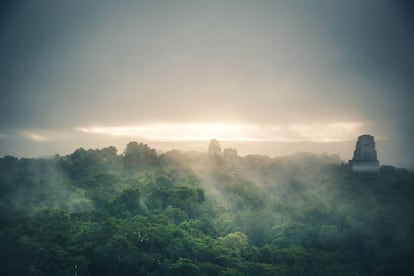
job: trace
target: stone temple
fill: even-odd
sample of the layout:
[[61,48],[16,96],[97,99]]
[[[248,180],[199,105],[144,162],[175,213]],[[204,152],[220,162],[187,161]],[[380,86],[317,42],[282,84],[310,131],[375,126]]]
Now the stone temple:
[[375,149],[375,144],[374,137],[370,135],[360,135],[356,144],[356,148],[353,155],[353,159],[349,161],[349,165],[354,172],[379,172],[379,162],[377,158],[377,153]]

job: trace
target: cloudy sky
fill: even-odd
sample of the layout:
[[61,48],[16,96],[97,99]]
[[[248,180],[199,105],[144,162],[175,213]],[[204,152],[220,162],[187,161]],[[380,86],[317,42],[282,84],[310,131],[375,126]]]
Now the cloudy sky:
[[3,1],[0,7],[0,155],[34,156],[68,153],[79,147],[96,148],[113,144],[117,146],[131,140],[143,141],[166,150],[173,147],[185,149],[197,142],[205,144],[209,138],[218,138],[229,146],[233,140],[241,152],[280,155],[301,151],[339,153],[344,160],[351,158],[357,135],[368,133],[376,137],[380,162],[399,166],[414,167],[414,151],[411,144],[414,139],[414,41],[413,8],[405,1],[358,0],[314,1],[52,1]]

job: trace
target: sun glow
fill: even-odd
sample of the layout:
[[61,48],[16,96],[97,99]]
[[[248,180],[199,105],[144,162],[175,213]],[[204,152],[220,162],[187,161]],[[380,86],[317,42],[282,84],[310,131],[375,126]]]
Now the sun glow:
[[166,141],[207,141],[214,138],[224,141],[269,142],[330,142],[353,141],[360,132],[364,124],[360,123],[347,122],[345,123],[317,124],[260,125],[252,124],[230,123],[159,123],[128,126],[103,126],[81,127],[76,128],[76,130],[89,134],[107,135],[121,137],[127,137],[151,140]]
[[206,141],[215,138],[222,140],[243,141],[258,140],[251,135],[252,125],[216,123],[203,123],[199,124],[193,123],[183,123],[179,124],[167,123],[159,123],[155,124],[150,124],[130,126],[98,126],[83,128],[77,128],[77,130],[87,133],[117,136],[136,137],[152,140],[169,141]]

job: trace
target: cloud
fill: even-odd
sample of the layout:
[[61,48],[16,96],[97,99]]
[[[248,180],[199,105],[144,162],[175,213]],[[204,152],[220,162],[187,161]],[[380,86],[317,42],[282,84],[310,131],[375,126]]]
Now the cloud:
[[67,149],[81,145],[95,147],[109,141],[113,143],[129,138],[186,141],[184,140],[217,138],[245,141],[314,141],[327,142],[351,140],[364,133],[391,140],[389,153],[396,160],[403,158],[414,165],[414,154],[406,147],[414,138],[411,120],[414,116],[413,99],[414,38],[410,10],[401,3],[351,0],[346,1],[266,1],[258,3],[253,1],[159,2],[113,2],[91,1],[75,4],[39,1],[9,6],[0,31],[0,127],[1,137],[0,152],[11,153],[13,149],[24,155],[30,145],[21,143],[32,141],[37,153],[59,140],[53,150],[63,145]]
[[42,135],[34,133],[28,132],[22,132],[23,136],[28,139],[39,142],[45,142],[49,140],[48,138]]
[[36,128],[38,129],[26,129],[10,131],[7,135],[4,135],[4,139],[11,140],[30,140],[36,142],[66,142],[75,141],[80,138],[74,130],[65,128],[47,129],[42,129]]

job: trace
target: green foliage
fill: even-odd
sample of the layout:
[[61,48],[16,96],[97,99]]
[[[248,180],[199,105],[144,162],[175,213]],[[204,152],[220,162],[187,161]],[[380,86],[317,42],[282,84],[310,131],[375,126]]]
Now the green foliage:
[[79,149],[70,155],[45,159],[19,159],[8,156],[0,159],[0,275],[117,275],[411,275],[414,271],[411,259],[414,253],[414,202],[414,174],[406,170],[383,166],[378,174],[354,174],[334,156],[305,154],[275,159],[253,155],[240,157],[233,153],[231,162],[213,160],[206,154],[188,154],[175,151],[158,156],[155,150],[142,143],[131,142],[120,156],[113,146],[98,150]]
[[218,239],[223,243],[223,245],[227,248],[228,248],[233,251],[235,255],[240,256],[243,251],[247,249],[248,245],[248,242],[247,237],[244,233],[240,232],[234,232]]
[[142,143],[138,144],[137,142],[129,142],[124,152],[124,166],[130,169],[134,169],[140,166],[145,165],[153,165],[158,163],[158,157],[155,150],[148,147],[148,145]]

